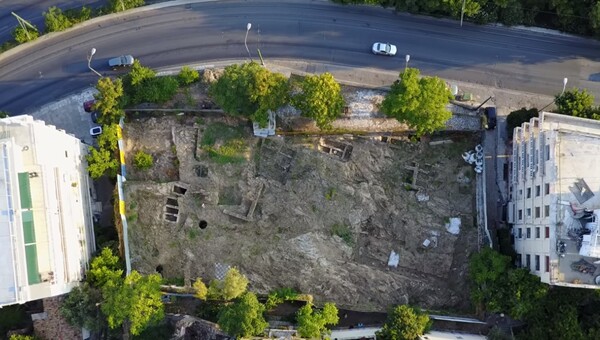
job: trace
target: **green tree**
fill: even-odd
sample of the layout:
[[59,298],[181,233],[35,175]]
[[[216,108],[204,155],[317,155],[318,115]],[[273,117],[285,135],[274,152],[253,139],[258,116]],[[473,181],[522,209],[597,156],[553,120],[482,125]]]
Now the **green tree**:
[[103,248],[99,255],[93,258],[87,273],[87,282],[91,284],[93,287],[102,288],[108,281],[113,281],[123,276],[123,272],[119,257],[114,255],[110,248]]
[[519,127],[525,122],[530,122],[531,118],[538,117],[538,109],[534,108],[530,109],[523,108],[513,111],[507,116],[507,129],[509,136],[512,136],[513,131],[515,127]]
[[324,73],[320,75],[309,75],[304,78],[300,85],[301,92],[293,98],[294,106],[301,111],[303,116],[314,119],[317,125],[321,129],[326,130],[331,128],[331,123],[341,115],[345,102],[341,92],[341,86],[330,73]]
[[117,79],[113,82],[109,77],[103,77],[98,80],[96,88],[99,92],[94,95],[96,101],[94,105],[94,109],[99,112],[99,123],[103,125],[117,124],[124,115],[123,111],[121,108],[120,101],[123,94],[123,84],[121,79]]
[[194,296],[199,299],[202,300],[206,300],[207,298],[208,290],[201,278],[197,278],[195,282],[194,282],[192,286],[194,290]]
[[28,26],[26,30],[19,26],[14,29],[14,30],[12,34],[15,40],[19,43],[23,43],[37,39],[39,35],[39,33],[37,29],[33,29],[29,27]]
[[[461,14],[463,7],[463,0],[443,0],[449,13],[455,18],[459,18]],[[476,0],[465,0],[464,3],[464,17],[472,17],[478,14],[481,9],[480,3]]]
[[472,285],[471,294],[471,298],[476,307],[481,308],[487,304],[488,310],[493,312],[500,311],[495,296],[495,289],[498,288],[496,283],[500,282],[501,278],[508,274],[510,258],[499,253],[489,248],[483,247],[480,252],[472,255],[469,264],[469,277]]
[[406,305],[401,305],[394,308],[388,315],[386,322],[380,331],[376,333],[377,339],[390,340],[417,340],[428,330],[431,325],[431,322],[427,314],[418,309],[415,309]]
[[48,8],[48,11],[44,12],[43,15],[45,19],[45,24],[46,32],[57,32],[65,30],[68,28],[72,27],[74,23],[63,13],[61,9],[55,6]]
[[106,174],[110,177],[115,177],[117,173],[119,165],[118,161],[115,158],[112,151],[105,149],[97,149],[93,147],[89,147],[89,153],[86,157],[88,164],[88,171],[93,179],[97,179],[101,177]]
[[268,119],[268,110],[274,111],[288,102],[289,98],[289,86],[286,78],[282,75],[278,73],[273,73],[257,64],[252,62],[239,65],[231,65],[226,67],[223,74],[210,86],[210,93],[216,104],[229,114],[240,116],[247,117],[258,123],[262,126],[266,126]]
[[558,113],[583,118],[591,118],[592,106],[594,102],[594,97],[585,89],[581,90],[574,88],[571,90],[567,90],[561,95],[556,95],[555,101],[558,111]]
[[164,316],[164,307],[161,299],[162,295],[160,290],[161,278],[158,274],[143,276],[136,271],[132,271],[124,280],[107,281],[102,288],[102,292],[104,300],[101,306],[102,311],[107,317],[109,327],[114,328],[124,325],[132,335],[138,335],[149,326],[157,324]]
[[265,308],[258,300],[255,294],[247,291],[232,304],[224,308],[220,314],[218,321],[219,326],[228,334],[235,337],[248,337],[262,334],[268,325],[263,316]]
[[400,74],[400,79],[393,84],[390,91],[386,96],[381,105],[381,111],[387,115],[407,124],[410,128],[415,129],[417,136],[436,131],[444,128],[446,123],[453,115],[446,107],[452,97],[451,93],[444,81],[436,77],[423,77],[419,79],[419,70],[413,68],[409,68]]
[[183,66],[178,76],[178,79],[180,84],[184,86],[189,85],[199,80],[200,77],[198,71],[191,68],[187,66]]
[[9,112],[1,110],[0,111],[0,119],[2,118],[6,118],[10,116]]
[[118,149],[118,129],[120,128],[118,124],[111,124],[102,126],[102,133],[97,137],[97,141],[100,148],[105,150],[114,151]]
[[115,13],[142,6],[145,4],[144,0],[109,0],[108,2],[108,6],[107,6],[110,12]]
[[314,311],[311,304],[308,303],[299,309],[296,316],[297,324],[297,330],[301,337],[308,338],[321,338],[321,336],[330,333],[326,326],[335,326],[339,321],[338,310],[334,303],[326,303],[321,311]]
[[134,164],[136,168],[142,170],[146,170],[152,167],[153,165],[153,156],[140,150],[135,154],[134,159]]
[[61,314],[70,325],[81,328],[83,327],[92,331],[99,331],[105,322],[105,318],[101,313],[99,306],[102,300],[102,296],[100,290],[92,287],[87,283],[73,288],[62,303],[60,309]]
[[140,62],[136,59],[127,75],[125,77],[125,84],[129,85],[134,87],[139,85],[148,79],[152,79],[156,77],[155,71],[148,67],[143,66]]
[[242,295],[246,291],[248,283],[248,279],[235,268],[230,268],[223,280],[212,280],[209,285],[208,290],[208,297],[212,299],[221,299],[227,301],[232,300]]
[[589,13],[590,25],[593,32],[596,36],[600,35],[600,2],[596,2],[592,7]]

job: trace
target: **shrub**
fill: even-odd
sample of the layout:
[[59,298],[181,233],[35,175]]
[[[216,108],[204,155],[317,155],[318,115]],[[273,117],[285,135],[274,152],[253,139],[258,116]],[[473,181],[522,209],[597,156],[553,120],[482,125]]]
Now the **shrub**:
[[152,167],[153,163],[153,157],[149,154],[148,154],[143,151],[139,151],[135,154],[134,159],[134,164],[137,169],[142,170],[146,170]]
[[67,16],[63,13],[61,9],[55,6],[53,6],[48,9],[48,11],[43,13],[45,20],[45,28],[46,32],[55,32],[62,31],[74,25]]
[[297,299],[299,293],[292,288],[284,287],[271,291],[268,295],[267,300],[265,306],[267,309],[271,309],[286,301]]
[[522,108],[520,110],[512,111],[507,117],[507,128],[509,136],[512,136],[512,133],[515,127],[521,126],[525,122],[529,122],[531,118],[538,116],[538,109],[534,108],[530,109]]
[[199,80],[200,77],[198,71],[195,70],[187,66],[183,66],[178,76],[178,80],[181,85],[188,85],[193,83]]
[[177,91],[179,86],[178,82],[174,77],[167,76],[163,77],[159,77],[146,79],[135,88],[135,93],[133,97],[134,104],[137,104],[145,102],[159,103],[163,103],[173,98]]
[[26,32],[23,28],[19,26],[13,31],[13,36],[15,40],[19,43],[23,43],[37,39],[39,35],[38,29],[34,29],[28,28]]

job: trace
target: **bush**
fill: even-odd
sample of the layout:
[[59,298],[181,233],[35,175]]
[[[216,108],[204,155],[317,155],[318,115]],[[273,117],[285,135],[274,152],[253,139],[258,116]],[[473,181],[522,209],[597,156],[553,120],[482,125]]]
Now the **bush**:
[[278,305],[286,301],[295,300],[298,296],[298,292],[292,288],[284,287],[271,291],[268,295],[267,300],[265,305],[266,309],[273,309]]
[[194,70],[187,66],[183,66],[178,76],[178,80],[180,84],[182,86],[191,84],[199,80],[200,77],[198,71]]
[[109,2],[107,6],[107,10],[111,13],[114,13],[123,11],[137,7],[143,6],[145,4],[143,0],[109,0]]
[[135,154],[134,159],[134,164],[137,169],[142,170],[146,170],[152,167],[153,165],[153,157],[149,154],[148,154],[143,151],[139,151]]
[[146,79],[135,88],[135,93],[133,97],[133,104],[137,104],[146,102],[159,103],[163,103],[173,98],[179,87],[179,83],[174,77],[168,76],[160,77]]
[[13,32],[13,36],[15,40],[19,43],[23,43],[37,39],[39,35],[38,29],[34,29],[28,28],[26,32],[22,27],[18,26]]
[[55,32],[62,31],[74,25],[67,16],[63,13],[61,9],[55,6],[53,6],[48,9],[48,11],[43,13],[45,20],[45,32]]

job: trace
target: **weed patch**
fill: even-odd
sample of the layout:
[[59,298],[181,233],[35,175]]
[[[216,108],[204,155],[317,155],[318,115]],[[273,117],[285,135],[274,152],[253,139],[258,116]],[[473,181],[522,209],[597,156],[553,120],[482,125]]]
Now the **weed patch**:
[[205,131],[200,142],[202,148],[214,162],[219,164],[236,163],[241,163],[246,160],[244,155],[248,148],[248,146],[244,138],[244,132],[242,127],[235,127],[220,123],[215,123],[208,126]]
[[348,226],[341,224],[334,224],[331,228],[331,234],[339,236],[345,243],[351,247],[353,247],[355,242],[354,239],[353,235],[351,231],[348,227]]

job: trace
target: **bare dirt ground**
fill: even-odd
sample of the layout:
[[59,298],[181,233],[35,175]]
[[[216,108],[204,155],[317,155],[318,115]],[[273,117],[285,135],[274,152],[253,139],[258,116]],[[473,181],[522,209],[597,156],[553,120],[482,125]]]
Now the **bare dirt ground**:
[[[316,301],[334,301],[342,308],[364,311],[383,311],[392,304],[409,303],[432,309],[467,309],[469,304],[466,276],[468,255],[477,248],[474,201],[475,173],[461,158],[461,153],[475,146],[474,138],[469,135],[452,136],[454,143],[434,145],[396,141],[392,144],[361,137],[274,137],[266,139],[253,138],[248,123],[218,116],[203,117],[183,115],[130,120],[125,126],[125,139],[128,174],[125,186],[131,255],[134,269],[147,273],[153,272],[161,264],[164,276],[211,279],[220,274],[216,267],[237,266],[249,279],[252,290],[263,293],[278,287],[292,287],[315,296]],[[236,138],[239,157],[232,163],[223,164],[223,159],[208,156],[210,149],[199,146],[209,138],[214,148],[227,146],[224,135],[215,134],[211,128],[227,124],[240,134]],[[155,167],[145,172],[137,171],[132,165],[133,156],[139,149],[154,155]],[[444,225],[453,217],[461,218],[462,223],[459,235],[449,234]],[[392,250],[399,254],[398,268],[388,267],[388,259]],[[419,168],[415,188],[404,183],[412,183],[415,161]],[[346,148],[343,161],[339,156],[343,153],[330,147]],[[428,247],[421,246],[425,240],[431,241]]]

